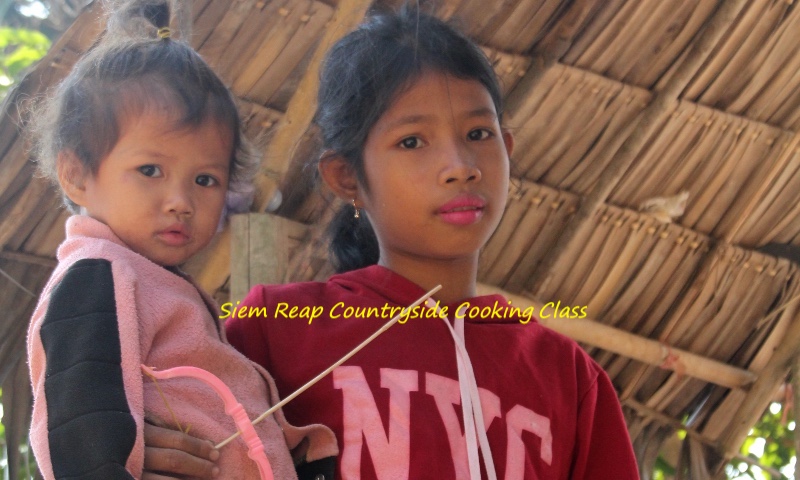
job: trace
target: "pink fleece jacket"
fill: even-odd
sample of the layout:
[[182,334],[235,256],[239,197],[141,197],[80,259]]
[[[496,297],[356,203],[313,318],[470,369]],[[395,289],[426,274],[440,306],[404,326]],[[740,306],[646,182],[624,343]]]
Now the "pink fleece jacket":
[[[45,390],[46,357],[40,332],[53,290],[73,263],[82,259],[105,259],[110,261],[118,322],[124,392],[136,425],[136,438],[125,467],[136,479],[141,476],[143,468],[143,424],[145,414],[174,425],[171,414],[153,382],[142,375],[140,363],[159,369],[190,365],[208,370],[223,379],[253,419],[279,400],[272,377],[229,345],[219,322],[215,303],[185,277],[158,265],[132,251],[104,224],[86,216],[73,216],[67,220],[67,237],[57,252],[59,263],[41,296],[29,329],[28,351],[35,402],[31,430],[31,441],[44,478],[54,478],[49,444],[47,397]],[[174,379],[158,383],[181,426],[190,426],[192,435],[219,442],[236,431],[233,421],[225,414],[222,403],[207,386],[193,379]],[[256,427],[263,442],[276,479],[295,479],[296,475],[289,451],[308,436],[311,445],[305,458],[309,461],[337,455],[336,439],[328,428],[317,424],[300,428],[289,425],[280,411]],[[238,439],[222,449],[219,463],[223,479],[258,479],[256,466],[246,455],[246,446]]]

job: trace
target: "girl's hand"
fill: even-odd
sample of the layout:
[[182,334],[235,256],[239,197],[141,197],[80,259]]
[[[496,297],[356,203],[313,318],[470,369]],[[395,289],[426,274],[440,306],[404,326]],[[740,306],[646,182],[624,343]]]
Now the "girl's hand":
[[144,426],[145,454],[143,480],[158,480],[189,477],[203,479],[212,479],[218,476],[220,470],[214,463],[219,457],[219,453],[209,441],[199,439],[181,432],[157,426],[146,422]]

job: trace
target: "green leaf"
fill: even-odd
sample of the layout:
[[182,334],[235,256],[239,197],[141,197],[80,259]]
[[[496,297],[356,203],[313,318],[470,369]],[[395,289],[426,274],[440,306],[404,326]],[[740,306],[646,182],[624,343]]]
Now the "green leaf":
[[11,81],[0,85],[0,100],[5,97],[8,91],[25,70],[45,55],[50,47],[50,41],[42,32],[20,28],[0,27],[0,76],[8,77]]

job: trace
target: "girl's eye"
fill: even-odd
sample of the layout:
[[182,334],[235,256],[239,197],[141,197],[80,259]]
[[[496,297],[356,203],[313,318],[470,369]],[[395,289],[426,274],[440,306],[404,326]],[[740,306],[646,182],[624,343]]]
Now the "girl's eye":
[[199,175],[195,180],[195,184],[205,187],[209,187],[219,185],[220,182],[215,178],[209,175]]
[[493,136],[493,131],[483,128],[479,128],[469,132],[467,136],[470,141],[477,141],[484,140]]
[[420,148],[424,146],[424,142],[418,137],[414,136],[410,136],[403,139],[399,142],[398,146],[404,149],[415,149]]
[[158,177],[162,175],[161,169],[157,166],[153,165],[145,165],[138,168],[139,172],[148,177]]

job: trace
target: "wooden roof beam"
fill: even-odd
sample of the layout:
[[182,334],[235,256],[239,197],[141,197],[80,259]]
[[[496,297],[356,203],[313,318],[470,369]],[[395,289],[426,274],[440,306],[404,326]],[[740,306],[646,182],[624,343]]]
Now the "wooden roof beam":
[[[663,343],[597,322],[588,318],[578,319],[561,318],[557,319],[541,318],[537,316],[539,323],[574,340],[587,344],[652,365],[676,370],[673,366],[665,367],[667,355],[678,360],[669,362],[676,367],[679,363],[682,374],[731,389],[746,389],[757,380],[756,374],[694,353],[674,348],[667,348]],[[492,285],[478,284],[478,295],[498,293],[510,300],[511,304],[523,309],[533,307],[536,312],[541,312],[542,304],[531,299],[510,293]]]
[[0,259],[8,260],[18,262],[34,265],[42,266],[50,268],[55,268],[57,261],[55,258],[42,256],[28,253],[8,250],[2,250],[0,253]]
[[[654,94],[650,102],[633,121],[631,132],[616,152],[605,151],[599,157],[614,156],[602,173],[594,187],[582,200],[578,209],[565,226],[559,240],[544,258],[531,279],[532,291],[535,296],[546,287],[564,254],[569,251],[572,243],[579,235],[583,229],[590,227],[590,220],[596,211],[605,201],[633,162],[646,141],[650,138],[677,101],[682,90],[707,57],[709,51],[714,48],[729,29],[744,4],[744,0],[730,0],[721,3],[714,15],[710,18],[706,27],[684,59],[662,89]],[[606,148],[614,148],[613,142]]]

